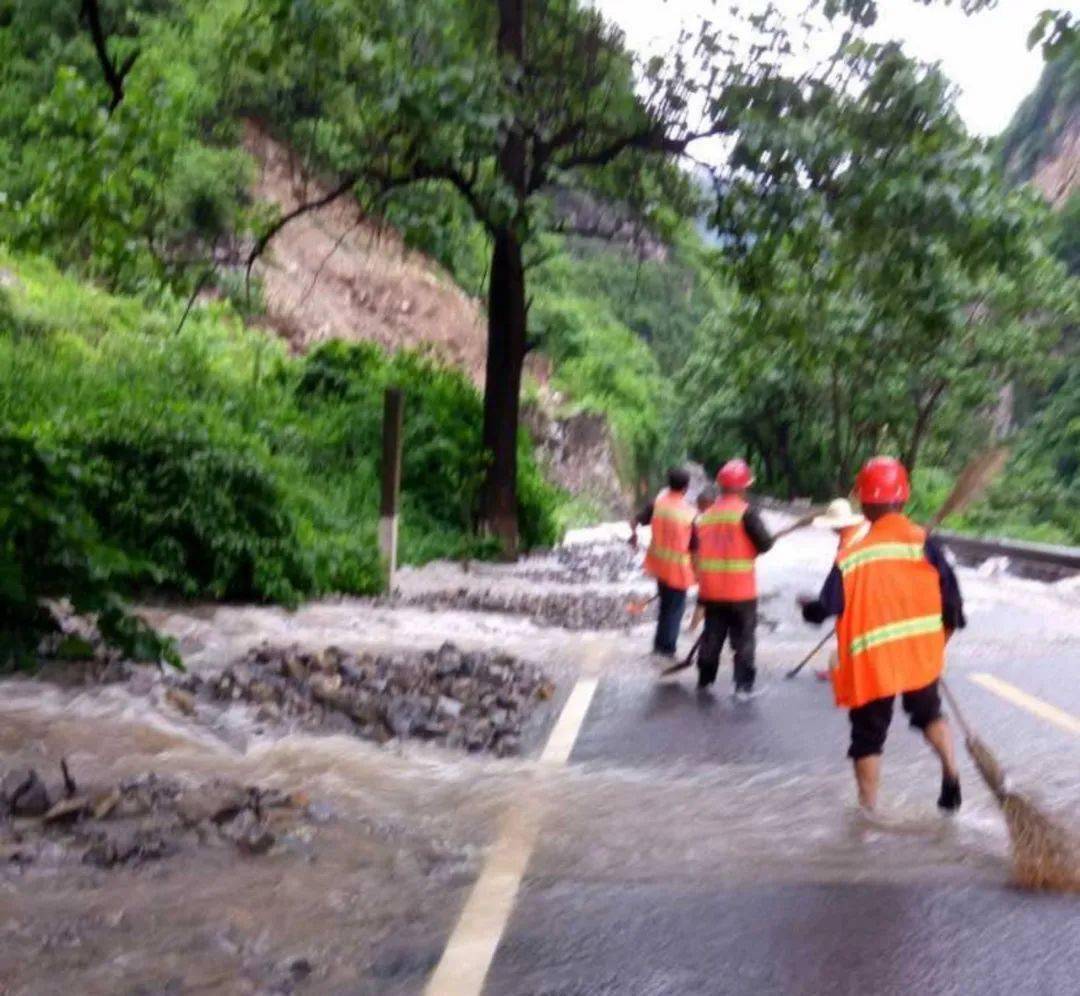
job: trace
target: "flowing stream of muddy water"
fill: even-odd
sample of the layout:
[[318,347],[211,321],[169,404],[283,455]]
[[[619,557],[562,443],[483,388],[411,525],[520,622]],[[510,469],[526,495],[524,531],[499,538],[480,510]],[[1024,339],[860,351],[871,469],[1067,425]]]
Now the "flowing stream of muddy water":
[[[721,693],[706,703],[694,696],[691,679],[661,687],[648,656],[649,624],[590,630],[587,612],[569,629],[503,607],[493,612],[477,592],[546,600],[544,613],[557,615],[559,597],[594,599],[596,620],[648,588],[621,546],[600,538],[571,552],[509,566],[440,564],[402,573],[400,601],[331,600],[291,612],[265,607],[158,607],[149,615],[176,637],[192,673],[208,676],[263,642],[362,651],[433,649],[450,640],[464,650],[497,650],[540,666],[558,687],[525,727],[521,757],[470,755],[412,741],[377,744],[353,736],[269,725],[238,704],[209,721],[174,708],[159,680],[80,686],[20,677],[0,686],[0,746],[4,768],[32,767],[51,779],[62,756],[78,782],[109,784],[152,771],[198,785],[217,779],[302,793],[312,815],[258,857],[211,845],[156,862],[104,870],[45,853],[31,863],[0,868],[0,993],[274,992],[385,993],[421,991],[497,831],[501,813],[527,799],[544,815],[534,864],[542,876],[594,881],[793,882],[912,881],[1006,883],[1008,838],[992,800],[966,768],[966,803],[958,819],[942,820],[933,808],[935,765],[896,719],[891,736],[883,816],[872,823],[854,812],[842,717],[832,707],[826,686],[816,687],[825,751],[777,756],[772,743],[784,737],[784,696],[796,694],[781,673],[817,640],[792,609],[794,593],[817,587],[831,559],[830,537],[808,532],[763,559],[759,663],[778,727],[734,764],[710,758],[707,751],[668,751],[664,740],[611,755],[600,746],[564,768],[540,765],[536,758],[566,696],[583,670],[602,679],[597,723],[626,704],[630,714],[712,715],[717,723],[741,721]],[[1024,663],[1040,693],[1040,668],[1049,661],[1070,674],[1080,633],[1080,589],[1069,583],[1050,586],[963,571],[971,627],[953,651],[956,673]],[[1007,741],[1011,773],[1038,784],[1048,802],[1075,816],[1080,794],[1077,743],[999,706],[980,715],[986,739]],[[1061,708],[1080,713],[1075,671]]]

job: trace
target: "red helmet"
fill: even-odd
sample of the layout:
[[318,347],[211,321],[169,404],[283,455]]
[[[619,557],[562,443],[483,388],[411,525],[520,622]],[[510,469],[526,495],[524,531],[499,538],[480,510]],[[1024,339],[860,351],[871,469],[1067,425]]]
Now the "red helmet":
[[906,502],[910,496],[910,486],[908,474],[902,463],[895,458],[880,456],[869,459],[857,476],[856,485],[859,499],[862,504],[889,504]]
[[741,490],[747,488],[754,483],[755,478],[751,469],[744,459],[738,458],[727,461],[720,469],[717,474],[716,481],[723,488],[731,490]]

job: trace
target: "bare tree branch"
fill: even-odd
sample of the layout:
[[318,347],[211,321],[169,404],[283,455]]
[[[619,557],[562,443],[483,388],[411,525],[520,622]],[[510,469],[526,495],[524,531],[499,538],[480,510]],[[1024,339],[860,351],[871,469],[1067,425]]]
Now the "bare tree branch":
[[303,203],[280,217],[261,235],[249,253],[245,266],[245,291],[250,294],[250,278],[253,265],[266,249],[272,239],[287,225],[297,217],[328,205],[354,188],[360,177],[355,174],[350,174],[341,183],[326,194],[312,201]]
[[[601,167],[609,164],[624,152],[633,149],[646,152],[682,155],[693,142],[722,133],[723,127],[720,123],[700,132],[691,132],[678,137],[673,136],[662,125],[654,124],[642,130],[614,138],[607,144],[591,150],[569,155],[565,158],[552,160],[552,164],[562,171],[582,167]],[[539,169],[534,172],[529,191],[534,192],[545,184],[548,178],[547,169]]]
[[138,52],[131,53],[118,68],[108,53],[107,39],[102,24],[98,0],[81,0],[80,17],[86,22],[105,81],[111,92],[111,97],[108,109],[110,115],[124,99],[124,81],[138,57]]
[[245,290],[250,295],[250,281],[252,268],[276,235],[296,218],[326,206],[352,190],[361,179],[367,179],[379,185],[381,194],[425,180],[441,180],[451,183],[468,203],[477,219],[491,233],[494,229],[494,221],[475,191],[475,176],[467,177],[458,169],[448,164],[432,165],[418,162],[412,168],[396,175],[367,168],[349,174],[335,187],[325,194],[311,201],[304,202],[281,216],[258,238],[248,255],[245,265]]

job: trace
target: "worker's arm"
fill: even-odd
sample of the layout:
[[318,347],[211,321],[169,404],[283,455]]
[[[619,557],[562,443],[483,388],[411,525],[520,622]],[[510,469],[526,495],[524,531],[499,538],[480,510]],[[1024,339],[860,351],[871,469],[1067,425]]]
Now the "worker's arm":
[[758,513],[753,508],[748,508],[744,514],[743,521],[743,526],[751,540],[758,554],[764,554],[773,547],[774,539]]
[[945,629],[950,633],[966,626],[966,618],[964,613],[962,597],[956,575],[948,561],[943,548],[937,540],[931,536],[925,540],[925,552],[927,559],[937,570],[939,577],[942,602],[942,618]]
[[842,576],[838,567],[834,565],[826,579],[820,593],[816,599],[798,599],[804,620],[811,623],[820,624],[830,617],[842,615],[845,606]]
[[629,523],[631,532],[629,543],[632,547],[636,549],[638,544],[637,530],[639,526],[647,526],[651,524],[654,510],[654,502],[648,502]]

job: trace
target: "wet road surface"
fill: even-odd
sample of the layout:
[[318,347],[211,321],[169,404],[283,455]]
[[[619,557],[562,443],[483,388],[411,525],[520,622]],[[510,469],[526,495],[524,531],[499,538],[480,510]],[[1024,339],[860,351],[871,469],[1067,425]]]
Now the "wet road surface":
[[[804,581],[796,563],[766,573],[767,613],[782,619],[759,639],[762,699],[736,704],[729,696],[730,666],[711,695],[696,692],[692,669],[666,681],[628,664],[602,678],[575,742],[564,796],[548,800],[543,823],[482,988],[490,996],[506,994],[578,994],[1071,993],[1080,991],[1080,896],[1030,895],[1009,885],[1008,840],[994,804],[965,755],[962,762],[966,806],[955,819],[936,813],[939,768],[897,708],[886,751],[882,813],[872,822],[856,811],[846,751],[847,722],[809,666],[797,680],[783,681],[782,674],[815,640],[782,605]],[[970,627],[950,648],[950,680],[978,728],[1020,784],[1035,789],[1060,818],[1076,825],[1080,813],[1080,683],[1076,675],[1076,609],[1044,588],[1010,580],[986,581],[966,571]],[[1055,723],[976,683],[987,674],[1062,711]],[[428,992],[466,991],[440,987],[438,975]]]
[[[856,812],[847,749],[847,722],[810,666],[793,682],[781,677],[820,637],[796,616],[794,594],[818,586],[832,558],[831,538],[808,531],[762,559],[758,666],[765,696],[746,705],[731,702],[729,655],[711,696],[696,694],[693,670],[663,682],[646,656],[650,629],[573,632],[510,615],[329,600],[291,613],[264,607],[161,610],[156,621],[178,637],[192,669],[220,666],[263,640],[352,648],[435,647],[449,639],[468,649],[495,646],[542,665],[561,687],[520,761],[480,760],[407,744],[384,749],[342,736],[260,736],[246,726],[209,732],[159,703],[115,687],[74,693],[10,682],[0,696],[0,749],[11,763],[41,764],[66,754],[78,772],[118,778],[152,768],[198,778],[218,775],[294,789],[331,802],[338,817],[304,850],[239,863],[214,853],[203,864],[88,879],[62,872],[0,879],[0,993],[75,992],[470,994],[953,993],[1055,994],[1080,992],[1080,897],[1031,895],[1012,889],[1005,824],[966,756],[961,757],[966,803],[955,820],[937,814],[937,763],[897,710],[886,749],[881,814],[873,823]],[[963,573],[970,627],[950,645],[949,674],[970,718],[1019,784],[1034,789],[1061,818],[1080,828],[1080,588]],[[405,592],[466,586],[573,591],[576,564],[544,581],[537,565],[461,569],[441,564],[402,578]],[[587,582],[607,599],[646,589],[636,574]],[[312,961],[311,975],[283,983],[280,967],[300,953]]]

